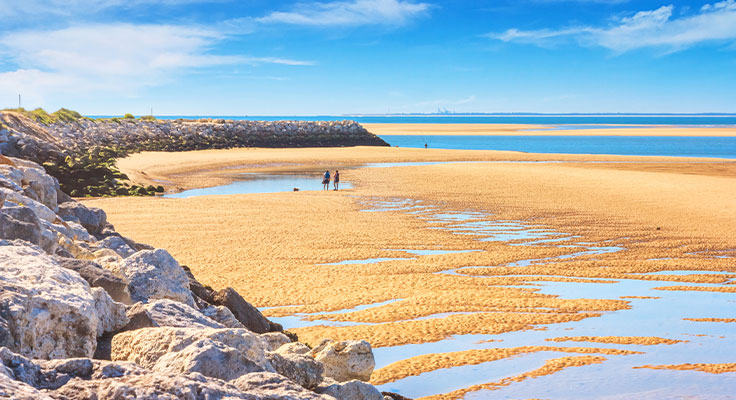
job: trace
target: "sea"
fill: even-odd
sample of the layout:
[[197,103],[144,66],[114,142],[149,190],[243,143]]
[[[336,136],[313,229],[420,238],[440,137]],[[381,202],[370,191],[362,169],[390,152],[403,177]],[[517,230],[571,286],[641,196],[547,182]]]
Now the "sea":
[[[409,135],[380,135],[391,146],[420,148],[451,149],[480,150],[501,150],[534,153],[590,154],[629,155],[636,156],[671,156],[736,159],[736,137],[703,137],[669,136],[646,137],[638,136],[586,136],[583,132],[578,136],[537,136],[530,132],[530,136],[475,136]],[[526,124],[545,125],[544,131],[564,130],[580,130],[604,128],[633,129],[651,125],[681,127],[731,127],[736,129],[736,114],[488,114],[476,115],[455,114],[451,115],[332,115],[296,116],[155,116],[159,119],[196,119],[205,118],[263,121],[293,120],[308,121],[351,120],[361,123],[393,123],[474,124]]]

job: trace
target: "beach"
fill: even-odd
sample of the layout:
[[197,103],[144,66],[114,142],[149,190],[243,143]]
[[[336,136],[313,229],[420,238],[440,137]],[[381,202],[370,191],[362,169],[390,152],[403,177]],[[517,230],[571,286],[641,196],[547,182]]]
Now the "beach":
[[[267,314],[314,346],[323,338],[368,340],[374,348],[378,365],[371,382],[386,389],[397,388],[412,397],[461,398],[469,393],[519,393],[547,386],[558,389],[577,378],[563,372],[571,369],[593,381],[602,374],[643,380],[676,372],[684,387],[704,369],[721,373],[712,388],[718,393],[733,383],[723,350],[732,350],[727,322],[708,323],[704,320],[731,317],[721,306],[673,312],[662,306],[698,302],[698,295],[716,296],[718,305],[733,299],[736,249],[736,163],[730,160],[588,155],[533,154],[509,152],[357,147],[314,149],[240,149],[171,153],[139,153],[119,162],[120,169],[136,180],[157,182],[172,190],[227,184],[244,172],[302,172],[321,177],[319,171],[340,169],[342,178],[354,188],[340,191],[308,191],[185,198],[116,198],[86,201],[88,205],[104,208],[117,230],[139,241],[166,248],[204,283],[219,288],[231,285]],[[452,371],[512,360],[521,355],[538,361],[517,374],[494,376],[437,388],[422,385],[423,380],[452,380]],[[651,322],[610,325],[607,320],[655,305]],[[364,163],[431,162],[436,164],[354,168]],[[463,346],[449,338],[475,338]],[[667,347],[677,348],[678,357],[665,356]],[[690,363],[701,363],[700,370],[685,366]]]

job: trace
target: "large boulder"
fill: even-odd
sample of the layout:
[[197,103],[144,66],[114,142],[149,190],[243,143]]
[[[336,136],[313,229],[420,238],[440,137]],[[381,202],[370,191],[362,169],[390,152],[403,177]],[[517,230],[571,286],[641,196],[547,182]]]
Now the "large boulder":
[[61,257],[55,258],[61,267],[75,271],[93,287],[101,287],[108,293],[113,300],[129,305],[133,303],[131,299],[127,284],[122,278],[118,277],[111,272],[102,268],[100,265],[92,261]]
[[243,375],[230,383],[242,391],[256,395],[259,399],[280,400],[336,400],[333,397],[319,394],[305,389],[301,386],[294,383],[282,375],[269,372],[254,372]]
[[128,314],[133,318],[145,318],[137,315],[143,313],[152,323],[147,326],[156,327],[171,327],[194,328],[227,328],[226,326],[215,321],[207,317],[197,310],[182,303],[166,299],[160,299],[145,303],[137,303],[128,310]]
[[189,289],[189,282],[185,272],[178,263],[165,249],[139,251],[116,265],[111,263],[108,267],[116,274],[125,278],[128,282],[131,298],[135,301],[146,301],[158,299],[169,299],[183,303],[191,307],[196,308],[194,300]]
[[364,400],[384,400],[384,397],[380,391],[373,386],[364,382],[357,380],[353,380],[345,382],[338,382],[327,377],[315,392],[328,395],[337,399]]
[[169,353],[180,351],[191,344],[202,339],[210,339],[238,350],[247,358],[265,370],[274,371],[266,358],[267,342],[258,335],[244,329],[217,329],[158,327],[160,328],[145,328],[120,333],[114,336],[112,340],[111,360],[116,361],[131,361],[146,368],[152,368],[160,358]]
[[235,379],[246,373],[263,371],[263,368],[247,358],[238,350],[222,343],[208,339],[200,339],[179,351],[166,354],[159,358],[152,369],[159,372],[177,374],[196,372],[206,376],[227,381]]
[[24,242],[0,241],[0,344],[16,352],[29,357],[42,359],[76,357],[91,357],[95,351],[98,325],[99,321],[94,297],[88,284],[77,273],[60,267],[57,262],[39,248]]
[[265,333],[271,331],[272,326],[269,320],[264,317],[261,312],[249,303],[232,288],[226,288],[215,293],[209,302],[213,304],[227,307],[240,322],[249,330],[256,333]]
[[273,352],[267,354],[267,358],[275,370],[306,389],[313,390],[322,382],[324,369],[321,363],[317,362],[312,356],[297,354],[281,354]]
[[368,381],[375,367],[375,361],[370,344],[366,341],[348,341],[336,342],[326,339],[312,350],[311,353],[316,360],[324,364],[325,376],[334,379],[339,382],[354,380]]
[[102,209],[96,208],[89,208],[80,203],[75,201],[58,204],[58,215],[62,217],[62,219],[79,223],[83,226],[92,234],[98,233],[102,231],[106,225],[107,219],[106,214]]

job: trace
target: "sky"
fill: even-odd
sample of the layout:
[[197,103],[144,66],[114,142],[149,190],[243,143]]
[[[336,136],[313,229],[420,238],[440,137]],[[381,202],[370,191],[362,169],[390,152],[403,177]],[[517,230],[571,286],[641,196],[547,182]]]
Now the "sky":
[[708,1],[640,0],[513,0],[483,1],[459,0],[326,0],[318,2],[255,0],[0,0],[0,108],[17,106],[20,93],[24,108],[42,107],[51,111],[64,107],[89,115],[153,114],[158,115],[327,115],[435,112],[439,109],[461,112],[506,112],[581,113],[613,112],[662,113],[736,112],[736,0]]

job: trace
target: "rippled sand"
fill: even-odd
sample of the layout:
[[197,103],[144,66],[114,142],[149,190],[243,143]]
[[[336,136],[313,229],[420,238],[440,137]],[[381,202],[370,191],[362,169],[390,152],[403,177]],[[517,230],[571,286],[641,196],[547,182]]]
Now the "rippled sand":
[[[734,331],[709,332],[709,324],[682,319],[724,319],[709,308],[658,311],[663,322],[689,324],[675,331],[638,333],[639,321],[629,321],[634,334],[620,334],[621,324],[607,326],[608,318],[671,302],[671,296],[732,295],[736,276],[736,163],[721,160],[699,161],[659,158],[627,157],[541,155],[505,152],[404,149],[347,148],[339,149],[260,149],[136,155],[120,164],[129,175],[169,182],[169,187],[188,187],[228,182],[239,172],[258,170],[325,170],[368,162],[462,160],[487,161],[558,160],[564,163],[464,163],[341,170],[342,177],[355,188],[336,192],[309,191],[171,199],[151,198],[118,198],[89,201],[91,205],[102,207],[120,232],[142,242],[169,249],[178,260],[189,266],[200,280],[215,287],[232,286],[259,307],[275,307],[264,312],[272,317],[303,314],[303,326],[292,330],[311,344],[324,337],[370,340],[379,358],[395,359],[374,372],[373,383],[397,383],[467,365],[499,362],[499,354],[523,347],[536,354],[550,354],[546,361],[522,374],[427,395],[448,400],[487,390],[507,390],[540,384],[534,377],[592,373],[586,366],[599,364],[618,376],[619,364],[638,351],[652,356],[635,365],[668,365],[657,358],[663,347],[699,345],[690,335],[702,334],[702,340],[722,340],[726,350],[733,350]],[[485,240],[497,228],[516,224],[554,241],[533,244],[533,239]],[[684,346],[677,363],[724,364],[709,353]],[[464,351],[441,350],[456,343],[450,336],[477,335]],[[417,255],[405,250],[471,250],[475,252]],[[377,263],[327,264],[374,258],[397,258]],[[575,331],[580,326],[601,326],[594,335]],[[655,370],[634,370],[627,364],[626,371],[654,374]],[[548,339],[559,341],[561,347],[550,348]],[[348,308],[383,303],[352,312]],[[558,357],[569,351],[588,355]],[[601,350],[600,342],[617,347]],[[592,164],[588,160],[616,162]],[[645,321],[658,319],[656,312]]]

